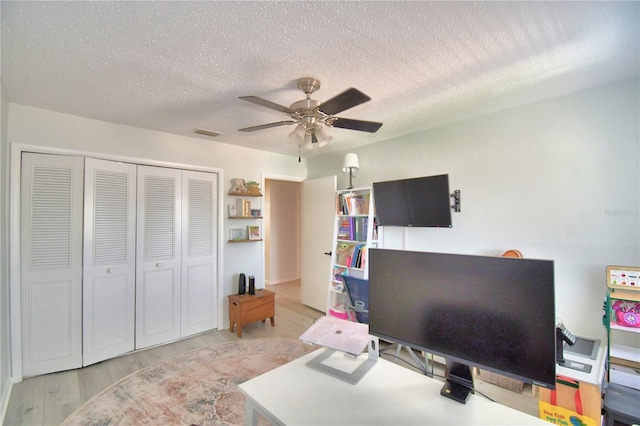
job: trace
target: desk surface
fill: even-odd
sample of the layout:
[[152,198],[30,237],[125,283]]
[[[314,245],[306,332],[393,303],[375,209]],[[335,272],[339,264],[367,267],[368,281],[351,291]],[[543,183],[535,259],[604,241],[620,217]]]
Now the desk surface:
[[[306,366],[306,362],[315,357],[325,349],[320,349],[244,383],[238,387],[250,403],[279,423],[293,425],[333,425],[337,424],[354,425],[399,425],[403,424],[440,425],[454,424],[459,425],[485,424],[500,425],[548,425],[548,423],[536,417],[490,401],[474,394],[465,405],[439,395],[443,383],[380,358],[376,364],[359,383],[353,385]],[[336,352],[330,359],[331,365],[347,370],[355,369],[366,355],[354,360]]]

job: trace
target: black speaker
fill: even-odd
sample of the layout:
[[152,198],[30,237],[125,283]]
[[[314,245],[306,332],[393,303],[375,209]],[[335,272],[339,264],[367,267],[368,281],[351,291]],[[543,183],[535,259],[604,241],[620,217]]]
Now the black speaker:
[[249,284],[248,291],[251,295],[255,294],[255,277],[253,276],[249,276]]
[[246,276],[244,273],[240,273],[239,276],[238,289],[238,293],[241,295],[246,293]]

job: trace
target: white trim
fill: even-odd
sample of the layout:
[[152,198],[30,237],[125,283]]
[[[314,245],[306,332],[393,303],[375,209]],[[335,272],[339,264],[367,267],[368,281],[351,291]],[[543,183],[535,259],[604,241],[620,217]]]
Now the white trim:
[[11,380],[7,380],[7,384],[5,388],[0,395],[4,396],[0,402],[0,424],[5,424],[5,419],[12,390],[13,384]]
[[21,251],[20,238],[20,198],[21,176],[21,157],[23,152],[86,157],[144,165],[208,172],[218,174],[218,219],[217,223],[218,243],[218,256],[217,260],[218,272],[218,330],[224,330],[224,246],[223,242],[224,228],[224,190],[223,186],[224,178],[223,169],[139,158],[94,152],[24,144],[20,143],[10,142],[10,210],[9,222],[10,226],[9,243],[10,298],[11,344],[11,378],[14,383],[22,381],[22,350],[20,268],[20,255]]

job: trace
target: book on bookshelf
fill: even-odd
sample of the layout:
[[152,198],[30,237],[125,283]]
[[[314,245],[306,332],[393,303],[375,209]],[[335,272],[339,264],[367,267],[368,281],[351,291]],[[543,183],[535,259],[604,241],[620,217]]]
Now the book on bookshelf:
[[238,216],[247,217],[251,216],[251,200],[250,200],[243,198],[239,198],[237,199],[236,200],[236,211]]
[[359,215],[364,213],[364,200],[362,194],[357,194],[359,195],[354,195],[350,197],[349,212],[350,215]]

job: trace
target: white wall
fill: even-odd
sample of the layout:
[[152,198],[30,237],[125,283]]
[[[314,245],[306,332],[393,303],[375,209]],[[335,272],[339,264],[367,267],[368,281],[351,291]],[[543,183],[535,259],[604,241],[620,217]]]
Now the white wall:
[[[454,214],[452,229],[414,229],[391,228],[385,230],[385,244],[414,250],[491,255],[499,255],[507,249],[520,249],[525,257],[555,260],[556,298],[556,313],[575,334],[602,338],[606,336],[602,321],[602,305],[606,292],[605,269],[607,265],[640,265],[640,178],[639,81],[633,80],[544,101],[356,149],[361,164],[353,185],[364,186],[379,181],[449,173],[451,190],[461,189],[461,213]],[[349,176],[341,171],[342,155],[328,155],[308,160],[308,179],[338,174],[340,188],[346,188]]]
[[[226,243],[229,228],[236,226],[227,219],[226,205],[236,200],[226,195],[230,185],[230,179],[239,177],[260,182],[264,173],[290,177],[301,181],[306,175],[306,161],[299,163],[297,157],[269,153],[220,143],[207,139],[184,137],[88,119],[10,103],[7,139],[9,143],[82,152],[93,156],[124,160],[136,159],[141,163],[145,162],[158,165],[214,169],[220,170],[224,184],[224,197],[220,200],[224,226],[221,237],[225,242],[223,250],[223,283],[225,295],[237,292],[237,271],[256,276],[256,283],[264,283],[264,252],[262,243],[246,243],[230,244]],[[223,303],[225,327],[228,323],[226,299]],[[8,288],[3,281],[3,293]],[[7,207],[3,198],[3,211]]]

